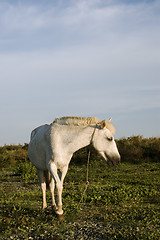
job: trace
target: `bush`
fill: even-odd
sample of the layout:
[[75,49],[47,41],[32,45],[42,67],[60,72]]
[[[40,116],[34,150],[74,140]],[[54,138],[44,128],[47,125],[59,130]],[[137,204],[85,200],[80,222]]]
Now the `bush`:
[[[144,138],[141,136],[133,136],[128,138],[122,138],[116,141],[121,157],[122,162],[134,163],[151,162],[160,162],[160,138]],[[23,145],[6,145],[0,148],[0,168],[7,168],[15,166],[15,171],[22,176],[23,180],[35,178],[36,174],[36,170],[29,161],[28,156],[28,144],[26,143]],[[73,158],[71,164],[79,165],[83,165],[87,163],[87,155],[89,148],[85,147],[74,153]],[[102,157],[91,147],[91,160],[96,161]]]
[[16,170],[16,174],[20,175],[23,180],[29,182],[27,181],[33,180],[37,180],[37,176],[36,169],[33,165],[29,160],[27,160],[23,161],[17,162]]
[[1,168],[5,167],[9,167],[16,164],[17,161],[20,161],[27,160],[28,156],[28,151],[27,153],[28,147],[28,146],[26,143],[24,146],[20,145],[5,145],[2,147],[0,147],[0,166]]
[[127,138],[122,138],[117,141],[118,148],[123,162],[135,163],[139,163],[147,161],[153,162],[157,162],[160,161],[160,138],[142,138],[142,136],[133,136],[126,139]]

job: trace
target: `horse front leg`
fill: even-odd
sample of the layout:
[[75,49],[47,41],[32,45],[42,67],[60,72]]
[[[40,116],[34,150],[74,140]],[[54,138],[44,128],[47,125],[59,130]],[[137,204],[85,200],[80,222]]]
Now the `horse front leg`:
[[63,213],[62,204],[62,197],[63,185],[64,179],[66,175],[68,169],[68,165],[64,167],[63,167],[60,172],[59,176],[60,180],[60,183],[56,185],[57,187],[58,201],[58,207],[57,214],[61,214],[62,211]]
[[50,189],[52,200],[52,206],[54,211],[56,212],[57,208],[55,200],[54,192],[55,186],[55,182],[53,178],[51,176],[51,181],[49,187],[50,185]]
[[57,205],[56,214],[61,215],[63,215],[62,204],[62,199],[61,194],[62,196],[62,191],[63,187],[57,172],[57,167],[54,162],[50,161],[48,165],[48,169],[51,175],[55,182],[57,190],[58,197],[58,201]]
[[61,216],[63,215],[62,202],[62,196],[63,186],[63,182],[67,172],[68,168],[68,166],[66,166],[61,170],[60,177],[59,177],[57,172],[57,168],[54,162],[50,162],[48,166],[48,168],[56,184],[57,192],[58,199],[57,204],[57,209],[56,211],[57,215],[61,215]]

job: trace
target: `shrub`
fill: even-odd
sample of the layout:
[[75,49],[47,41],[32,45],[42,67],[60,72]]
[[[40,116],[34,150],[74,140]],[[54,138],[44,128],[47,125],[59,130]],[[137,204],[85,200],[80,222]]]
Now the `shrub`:
[[27,181],[33,180],[37,180],[37,176],[36,169],[33,165],[29,160],[27,160],[23,161],[17,162],[16,167],[16,174],[20,175],[23,180],[29,182]]
[[28,156],[27,149],[24,148],[25,144],[24,146],[20,145],[5,145],[2,147],[0,147],[0,165],[1,169],[3,167],[9,167],[11,165],[15,165],[17,161],[26,160],[27,160]]
[[160,138],[142,138],[142,136],[135,136],[127,138],[122,138],[117,141],[118,148],[123,162],[137,163],[146,162],[144,161],[156,162],[160,161]]
[[[133,136],[128,138],[123,138],[116,140],[117,144],[121,157],[122,162],[136,163],[149,162],[160,162],[160,138],[144,138],[141,136]],[[6,145],[0,148],[0,168],[8,168],[11,166],[15,166],[15,171],[22,176],[22,178],[27,180],[35,178],[36,174],[36,170],[28,160],[28,144],[26,143],[23,145]],[[87,155],[89,148],[85,147],[74,153],[71,163],[77,165],[82,165],[86,164],[87,160]],[[91,147],[91,161],[97,161],[102,157]]]

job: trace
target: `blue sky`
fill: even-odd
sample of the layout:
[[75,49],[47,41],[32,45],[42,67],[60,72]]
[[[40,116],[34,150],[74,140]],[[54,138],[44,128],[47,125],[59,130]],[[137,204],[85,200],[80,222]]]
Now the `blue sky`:
[[0,80],[1,84],[0,93],[1,114],[0,129],[0,145],[29,142],[30,132],[36,127],[43,124],[52,122],[55,117],[70,115],[77,116],[95,116],[101,119],[111,118],[117,129],[116,138],[140,135],[145,137],[160,136],[160,27],[160,0],[151,1],[101,0],[32,0],[27,1],[21,0],[0,0]]

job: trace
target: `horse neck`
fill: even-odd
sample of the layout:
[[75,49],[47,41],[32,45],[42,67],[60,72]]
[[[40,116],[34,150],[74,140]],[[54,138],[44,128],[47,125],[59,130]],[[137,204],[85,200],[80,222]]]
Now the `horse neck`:
[[76,151],[90,144],[91,142],[92,136],[94,131],[94,127],[88,126],[84,128],[80,128],[79,132],[75,137],[73,140],[75,148],[76,148],[75,151]]
[[65,149],[65,148],[71,153],[73,153],[82,148],[90,144],[94,130],[95,129],[94,126],[79,127],[77,126],[68,126],[64,125],[66,126],[59,126],[59,129],[58,127],[57,131],[60,137],[61,136],[62,148]]

